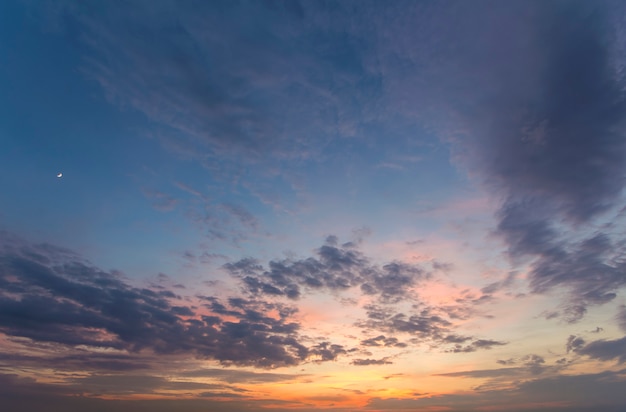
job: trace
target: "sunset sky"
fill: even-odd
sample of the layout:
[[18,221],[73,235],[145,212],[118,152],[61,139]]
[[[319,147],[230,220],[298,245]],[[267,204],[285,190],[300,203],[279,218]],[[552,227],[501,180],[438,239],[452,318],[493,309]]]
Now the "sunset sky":
[[619,1],[443,1],[361,0],[320,1],[1,0],[0,13],[0,406],[11,412],[390,411],[626,411],[626,3]]

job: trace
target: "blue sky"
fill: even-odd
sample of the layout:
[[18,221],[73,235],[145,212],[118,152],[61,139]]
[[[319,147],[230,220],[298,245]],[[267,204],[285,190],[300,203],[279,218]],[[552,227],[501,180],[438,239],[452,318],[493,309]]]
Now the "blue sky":
[[98,409],[227,410],[485,410],[587,410],[599,406],[618,411],[625,406],[617,388],[623,384],[626,347],[624,201],[626,168],[623,5],[618,2],[538,1],[388,1],[221,1],[9,1],[0,4],[0,307],[0,379],[8,389],[0,394],[16,410],[33,410],[50,403],[60,410]]

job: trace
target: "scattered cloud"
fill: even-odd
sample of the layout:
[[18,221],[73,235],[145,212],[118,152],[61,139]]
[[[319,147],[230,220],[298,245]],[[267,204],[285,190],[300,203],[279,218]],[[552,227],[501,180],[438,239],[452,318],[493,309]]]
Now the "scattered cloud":
[[377,296],[383,301],[397,301],[410,296],[411,290],[419,281],[428,279],[429,273],[419,266],[400,262],[391,262],[380,267],[375,265],[350,243],[339,246],[335,237],[330,237],[326,244],[317,249],[314,256],[303,259],[286,259],[278,261],[274,260],[270,261],[267,269],[254,259],[248,258],[225,264],[224,268],[232,275],[240,279],[245,290],[255,296],[269,295],[274,296],[284,296],[291,299],[299,299],[304,290],[344,291],[358,286],[363,294]]
[[455,353],[463,353],[474,352],[481,349],[491,349],[495,346],[500,346],[508,344],[506,342],[492,340],[480,339],[472,342],[468,345],[464,346],[457,344],[451,349],[448,351]]
[[383,335],[379,335],[379,336],[361,341],[361,346],[382,347],[400,347],[402,348],[407,346],[407,344],[399,341],[396,337],[386,337]]
[[[171,299],[177,299],[176,295],[167,290],[156,292],[152,290],[130,286],[120,274],[103,271],[84,262],[66,258],[67,252],[49,245],[29,245],[22,242],[17,252],[15,243],[0,254],[0,331],[9,336],[22,337],[38,342],[45,342],[68,346],[104,347],[136,353],[148,350],[157,354],[187,353],[197,357],[215,359],[225,364],[247,365],[264,368],[298,364],[313,356],[322,361],[333,360],[340,354],[345,353],[341,347],[327,342],[307,348],[300,340],[298,333],[300,325],[290,319],[296,310],[285,305],[231,298],[226,307],[215,297],[205,297],[206,306],[214,315],[199,314],[193,307],[174,304]],[[264,314],[269,309],[276,309],[279,318],[270,317]],[[86,363],[94,363],[98,357],[94,357]]]

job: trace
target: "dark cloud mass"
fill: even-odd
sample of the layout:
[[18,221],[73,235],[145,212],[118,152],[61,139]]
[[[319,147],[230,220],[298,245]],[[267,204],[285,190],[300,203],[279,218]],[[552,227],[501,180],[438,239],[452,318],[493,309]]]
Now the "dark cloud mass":
[[[0,331],[9,336],[22,337],[38,342],[45,342],[69,346],[108,347],[132,352],[149,351],[159,354],[188,353],[200,358],[216,359],[224,364],[247,365],[266,368],[297,364],[312,356],[317,361],[333,360],[345,351],[341,346],[326,342],[308,348],[301,342],[298,333],[300,324],[289,320],[296,310],[285,305],[231,298],[225,306],[217,298],[207,297],[207,306],[215,315],[203,315],[187,306],[175,305],[169,300],[176,296],[129,286],[120,275],[102,271],[71,256],[69,260],[67,251],[47,245],[29,245],[12,238],[11,248],[4,248],[0,257]],[[124,357],[118,360],[104,356],[101,362],[111,362],[109,369],[133,368]],[[98,361],[97,355],[88,360],[86,356],[65,360],[90,364]],[[278,314],[277,318],[269,317],[266,313],[274,309]]]
[[588,343],[583,339],[572,335],[567,339],[566,348],[568,352],[572,351],[578,354],[585,355],[591,358],[606,361],[616,360],[620,363],[626,362],[626,336],[618,339],[609,340],[603,339],[592,341]]
[[[611,54],[615,35],[606,2],[562,1],[507,3],[501,10],[497,5],[492,12],[505,14],[519,6],[521,18],[483,46],[499,60],[471,60],[481,53],[458,58],[467,58],[468,79],[486,87],[473,89],[468,95],[456,94],[462,104],[456,110],[464,120],[467,134],[459,144],[466,151],[458,156],[473,171],[480,171],[489,187],[502,197],[503,203],[497,214],[498,222],[497,231],[507,243],[510,255],[514,260],[533,259],[529,283],[534,292],[543,293],[561,286],[569,288],[573,294],[562,315],[570,321],[580,320],[589,304],[601,304],[613,299],[615,290],[626,283],[626,268],[622,259],[623,247],[607,233],[571,236],[612,210],[619,208],[626,170],[626,105],[624,85]],[[478,107],[465,103],[464,98],[484,102]],[[481,33],[496,29],[494,25],[485,25]],[[503,37],[511,38],[506,44],[499,42]],[[511,58],[502,59],[502,53]]]
[[599,340],[591,342],[578,350],[577,352],[599,360],[616,360],[622,363],[626,362],[626,336],[619,339],[611,340]]

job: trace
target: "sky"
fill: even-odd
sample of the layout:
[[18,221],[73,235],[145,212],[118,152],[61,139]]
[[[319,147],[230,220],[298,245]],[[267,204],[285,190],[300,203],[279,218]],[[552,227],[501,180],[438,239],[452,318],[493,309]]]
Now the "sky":
[[3,0],[0,6],[0,403],[12,411],[179,412],[215,411],[625,411],[626,369],[626,4],[619,1],[403,1],[325,1]]

